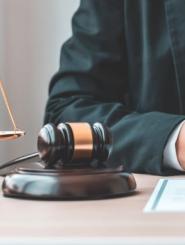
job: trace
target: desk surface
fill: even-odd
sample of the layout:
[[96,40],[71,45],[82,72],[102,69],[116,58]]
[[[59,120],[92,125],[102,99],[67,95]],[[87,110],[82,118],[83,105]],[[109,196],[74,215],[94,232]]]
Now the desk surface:
[[[15,199],[0,197],[0,239],[7,238],[11,239],[22,238],[43,238],[51,240],[56,239],[76,239],[75,241],[81,238],[86,239],[94,239],[103,237],[105,239],[120,238],[122,241],[127,238],[128,244],[133,244],[137,240],[136,245],[140,244],[138,241],[151,238],[165,240],[167,238],[169,239],[168,243],[157,243],[160,244],[172,244],[174,238],[184,242],[179,244],[185,243],[185,213],[143,213],[143,209],[151,194],[155,185],[160,177],[145,175],[135,175],[138,193],[136,195],[120,198],[91,201],[35,201]],[[153,244],[154,240],[152,239],[150,244]],[[66,244],[76,244],[71,242]],[[102,244],[99,239],[99,244]],[[79,244],[83,244],[81,241]],[[146,244],[142,242],[141,244]]]

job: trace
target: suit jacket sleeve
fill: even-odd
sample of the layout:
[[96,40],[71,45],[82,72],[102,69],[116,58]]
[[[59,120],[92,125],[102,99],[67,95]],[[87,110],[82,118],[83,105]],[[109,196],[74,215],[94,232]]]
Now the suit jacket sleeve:
[[123,164],[126,171],[141,172],[156,174],[170,174],[170,169],[163,168],[163,151],[170,134],[177,125],[185,117],[154,111],[143,113],[139,113],[135,109],[131,109],[127,101],[130,87],[127,77],[127,54],[124,41],[124,10],[122,0],[94,0],[92,1],[82,0],[79,7],[72,20],[73,36],[63,45],[61,53],[60,68],[51,81],[49,91],[49,97],[45,114],[45,123],[52,122],[56,124],[67,121],[86,121],[91,123],[99,121],[107,125],[111,130],[113,137],[113,149],[110,158],[107,162],[107,165],[113,167]]

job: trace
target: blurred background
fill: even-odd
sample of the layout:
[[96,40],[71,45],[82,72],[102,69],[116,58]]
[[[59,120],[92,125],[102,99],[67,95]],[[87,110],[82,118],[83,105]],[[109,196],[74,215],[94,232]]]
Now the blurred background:
[[[26,131],[26,136],[15,141],[4,142],[0,142],[0,164],[4,162],[28,153],[31,153],[37,150],[37,136],[39,131],[42,126],[43,120],[44,110],[48,94],[48,87],[50,79],[57,70],[59,66],[59,58],[61,45],[71,34],[71,17],[78,7],[80,0],[31,0],[27,1],[23,0],[0,0],[0,79],[4,81],[4,86],[11,104],[17,127]],[[0,95],[0,130],[12,130],[12,126],[1,95]]]

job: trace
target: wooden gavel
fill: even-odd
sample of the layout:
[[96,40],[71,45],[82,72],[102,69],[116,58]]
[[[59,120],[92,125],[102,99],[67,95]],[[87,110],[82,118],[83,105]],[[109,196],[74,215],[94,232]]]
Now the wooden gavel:
[[[22,168],[18,169],[13,173],[7,175],[3,182],[3,195],[10,197],[42,199],[48,199],[53,200],[57,199],[64,200],[95,199],[122,196],[134,193],[136,187],[136,183],[133,175],[129,173],[125,173],[122,168],[108,168],[103,163],[107,161],[111,152],[111,135],[109,130],[102,123],[95,123],[92,125],[88,123],[76,123],[73,122],[69,123],[60,123],[57,127],[53,124],[46,124],[41,130],[38,136],[38,153],[45,167],[41,169],[34,169]],[[29,163],[26,164],[29,168]]]

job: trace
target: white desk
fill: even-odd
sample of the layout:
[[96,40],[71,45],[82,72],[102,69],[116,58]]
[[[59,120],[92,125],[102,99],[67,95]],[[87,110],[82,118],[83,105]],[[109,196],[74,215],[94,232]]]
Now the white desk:
[[155,185],[160,177],[145,175],[135,175],[138,193],[136,195],[120,198],[91,201],[35,201],[15,199],[0,197],[0,244],[4,245],[11,244],[25,245],[26,244],[42,244],[46,245],[71,244],[85,245],[90,244],[110,244],[117,245],[124,244],[151,245],[161,244],[172,245],[185,244],[185,213],[167,213],[163,214],[155,213],[143,213],[143,209]]

